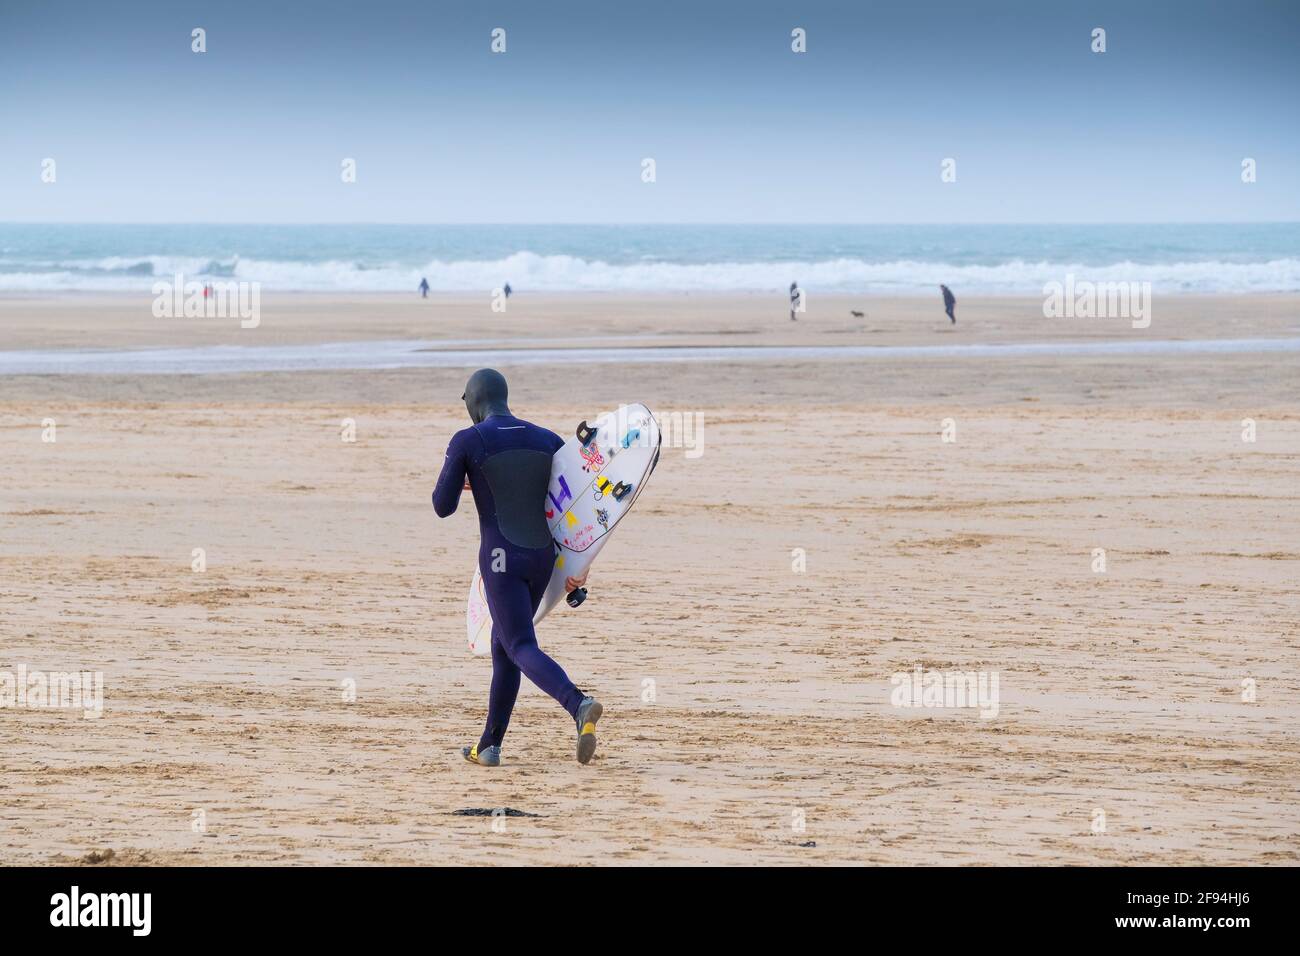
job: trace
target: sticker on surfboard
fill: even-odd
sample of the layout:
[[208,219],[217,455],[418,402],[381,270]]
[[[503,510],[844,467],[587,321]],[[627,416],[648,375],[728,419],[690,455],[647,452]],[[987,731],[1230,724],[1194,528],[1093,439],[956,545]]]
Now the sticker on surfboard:
[[[558,553],[551,578],[533,621],[538,624],[565,595],[565,578],[582,573],[593,561],[613,531],[639,496],[659,459],[661,437],[658,423],[646,406],[634,402],[580,423],[567,437],[564,445],[553,457],[550,483],[545,500],[541,504]],[[492,619],[480,573],[476,566],[469,590],[466,614],[467,639],[470,652],[482,656],[490,652]]]

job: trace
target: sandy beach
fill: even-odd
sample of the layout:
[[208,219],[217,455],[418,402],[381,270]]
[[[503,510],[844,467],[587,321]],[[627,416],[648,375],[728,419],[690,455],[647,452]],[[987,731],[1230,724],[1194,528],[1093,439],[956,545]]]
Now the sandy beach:
[[[478,534],[470,508],[440,522],[428,501],[448,437],[468,422],[459,399],[468,367],[176,375],[6,375],[0,379],[0,670],[102,671],[104,713],[0,709],[0,864],[110,861],[165,864],[466,863],[1297,864],[1300,849],[1300,352],[1233,354],[962,357],[507,365],[515,412],[567,436],[580,419],[628,400],[694,428],[664,454],[643,500],[595,565],[585,606],[559,609],[539,627],[539,642],[606,708],[597,760],[578,766],[568,717],[526,682],[498,771],[469,766],[458,753],[480,733],[491,665],[465,651],[464,605]],[[0,298],[0,351],[426,341],[462,348],[913,345],[1290,338],[1300,335],[1300,296],[1157,296],[1149,329],[1120,320],[1043,319],[1040,298],[963,298],[954,328],[933,299],[812,296],[798,323],[770,296],[516,295],[503,316],[482,296],[268,296],[256,330],[229,320],[154,319],[147,296],[67,294]],[[891,703],[892,676],[916,670],[996,674],[1000,696],[996,717],[967,708],[904,708]],[[459,815],[502,807],[531,816]]]

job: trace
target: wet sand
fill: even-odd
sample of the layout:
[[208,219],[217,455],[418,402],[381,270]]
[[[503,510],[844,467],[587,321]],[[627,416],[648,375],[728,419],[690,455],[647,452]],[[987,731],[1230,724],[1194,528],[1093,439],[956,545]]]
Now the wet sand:
[[595,343],[633,335],[658,345],[892,345],[1192,338],[1225,338],[1300,334],[1295,295],[1153,296],[1149,327],[1135,329],[1130,318],[1044,318],[1041,297],[962,297],[957,306],[958,324],[950,324],[937,297],[807,296],[807,310],[791,322],[787,303],[779,296],[675,294],[637,296],[593,293],[574,296],[554,294],[515,295],[499,313],[488,296],[438,294],[427,299],[393,294],[343,295],[264,293],[260,298],[260,318],[256,328],[242,328],[238,318],[155,318],[152,294],[0,295],[0,350],[38,348],[145,348],[214,345],[274,345],[366,340],[425,339],[496,341],[514,346]]

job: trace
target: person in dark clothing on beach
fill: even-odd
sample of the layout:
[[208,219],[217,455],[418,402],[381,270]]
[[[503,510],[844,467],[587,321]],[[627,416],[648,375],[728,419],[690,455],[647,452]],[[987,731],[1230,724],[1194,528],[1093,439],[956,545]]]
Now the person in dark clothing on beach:
[[426,278],[422,277],[421,282],[418,288],[423,298],[427,298],[430,287]]
[[950,289],[945,285],[940,284],[940,288],[943,296],[945,311],[953,324],[955,324],[955,316],[954,312],[956,299]]
[[[435,512],[442,518],[455,512],[463,489],[472,491],[480,526],[479,568],[492,621],[491,652],[493,665],[487,720],[478,744],[461,750],[465,759],[482,766],[499,766],[501,747],[519,691],[521,674],[556,700],[577,724],[577,761],[588,764],[596,748],[595,726],[604,711],[601,704],[574,685],[561,666],[539,648],[532,620],[551,579],[557,553],[542,510],[550,482],[553,456],[565,441],[549,430],[515,417],[507,405],[507,382],[496,369],[480,369],[470,377],[462,397],[473,424],[452,436],[432,499]],[[587,572],[579,578],[570,577],[565,585],[583,586]]]

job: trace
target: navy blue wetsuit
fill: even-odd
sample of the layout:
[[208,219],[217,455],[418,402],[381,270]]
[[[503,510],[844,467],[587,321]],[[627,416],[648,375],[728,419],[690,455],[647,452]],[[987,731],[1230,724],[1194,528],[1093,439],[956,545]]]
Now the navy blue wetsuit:
[[436,513],[444,518],[456,510],[467,475],[480,519],[481,541],[478,564],[493,622],[491,645],[493,668],[487,723],[478,747],[501,746],[518,693],[521,671],[538,687],[557,700],[574,719],[584,696],[559,665],[537,645],[532,619],[551,578],[556,551],[543,514],[553,455],[564,443],[554,432],[507,414],[494,414],[453,436],[432,499]]

